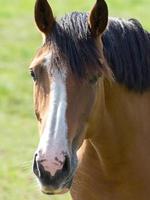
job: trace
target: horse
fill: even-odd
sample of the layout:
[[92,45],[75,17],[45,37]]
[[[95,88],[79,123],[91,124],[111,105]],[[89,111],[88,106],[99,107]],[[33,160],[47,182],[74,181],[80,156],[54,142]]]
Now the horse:
[[62,194],[70,191],[73,200],[146,200],[150,197],[150,191],[149,187],[150,183],[150,33],[144,29],[140,23],[134,19],[127,20],[109,17],[108,7],[104,0],[97,0],[94,6],[89,13],[73,12],[64,16],[57,21],[47,0],[36,0],[35,5],[35,21],[37,26],[43,37],[43,44],[38,50],[30,66],[31,75],[34,81],[34,98],[35,112],[40,128],[40,140],[33,161],[33,170],[39,183],[41,192],[49,195]]

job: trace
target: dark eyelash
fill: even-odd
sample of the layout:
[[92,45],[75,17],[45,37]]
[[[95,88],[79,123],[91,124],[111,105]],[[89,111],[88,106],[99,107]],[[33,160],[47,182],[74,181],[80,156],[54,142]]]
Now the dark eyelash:
[[33,69],[30,69],[30,74],[34,81],[38,80],[37,79],[35,72],[34,73]]

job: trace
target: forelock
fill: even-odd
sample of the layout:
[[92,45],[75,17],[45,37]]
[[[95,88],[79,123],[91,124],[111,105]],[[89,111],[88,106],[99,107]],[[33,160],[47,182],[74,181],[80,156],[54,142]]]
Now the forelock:
[[97,49],[96,40],[92,37],[88,24],[88,15],[87,13],[83,13],[73,12],[73,13],[66,15],[59,20],[55,25],[53,30],[48,39],[48,41],[53,51],[52,56],[51,63],[52,67],[58,67],[60,68],[66,66],[76,75],[79,77],[85,77],[92,71],[97,72],[95,71],[100,71],[101,66],[100,59],[100,52],[98,48]]

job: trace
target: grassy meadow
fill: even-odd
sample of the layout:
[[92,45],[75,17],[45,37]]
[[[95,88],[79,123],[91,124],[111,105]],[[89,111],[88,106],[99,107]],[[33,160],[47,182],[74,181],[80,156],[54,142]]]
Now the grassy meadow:
[[[32,157],[38,143],[38,131],[36,121],[34,116],[32,98],[32,81],[29,74],[28,69],[29,64],[33,57],[36,50],[41,44],[41,37],[35,27],[33,15],[33,9],[35,0],[0,0],[0,79],[0,200],[68,200],[70,199],[69,195],[54,197],[46,196],[40,193],[31,169]],[[150,15],[150,4],[149,0],[107,0],[111,16],[118,16],[126,18],[136,18],[140,20],[146,29],[150,30],[150,21],[149,23]],[[59,17],[63,14],[74,10],[83,11],[89,11],[96,0],[51,0],[51,6],[53,7],[55,15]]]

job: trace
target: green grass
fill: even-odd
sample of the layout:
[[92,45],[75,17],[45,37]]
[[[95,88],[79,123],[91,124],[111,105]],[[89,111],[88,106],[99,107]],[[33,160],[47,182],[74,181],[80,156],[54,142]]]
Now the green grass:
[[[41,36],[36,30],[33,18],[33,12],[34,0],[0,0],[0,78],[0,146],[0,200],[49,200],[47,199],[56,200],[69,200],[69,195],[62,197],[49,197],[40,193],[31,169],[32,157],[38,143],[38,132],[33,110],[32,95],[32,81],[28,72],[28,67],[31,60],[32,59],[36,49],[41,45]],[[122,1],[118,0],[108,0],[110,15],[115,16],[121,16],[129,19],[130,17],[139,19],[143,23],[144,27],[150,30],[150,14],[149,10],[150,6],[149,0],[126,0]],[[74,10],[78,10],[89,11],[95,0],[51,0],[51,4],[54,10],[55,16],[60,16],[65,13]]]

